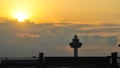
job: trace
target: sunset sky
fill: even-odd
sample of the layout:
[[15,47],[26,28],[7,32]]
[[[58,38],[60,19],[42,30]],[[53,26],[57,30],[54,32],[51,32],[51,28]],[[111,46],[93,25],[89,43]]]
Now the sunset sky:
[[73,51],[69,46],[69,44],[72,40],[74,35],[76,34],[79,36],[80,40],[83,44],[83,45],[79,50],[79,56],[105,56],[110,55],[111,52],[115,52],[116,51],[120,53],[120,48],[117,46],[120,42],[120,0],[0,0],[0,56],[3,57],[10,57],[19,56],[17,57],[24,56],[31,56],[38,55],[39,52],[44,52],[46,56],[73,56]]
[[96,23],[110,22],[119,23],[120,19],[119,20],[120,16],[120,1],[118,0],[87,0],[0,0],[0,9],[1,11],[0,16],[5,18],[12,19],[10,18],[14,19],[15,18],[15,14],[20,12],[24,12],[28,17],[27,18],[32,21],[39,23],[44,22],[57,22],[64,21],[71,22],[69,21],[80,23]]

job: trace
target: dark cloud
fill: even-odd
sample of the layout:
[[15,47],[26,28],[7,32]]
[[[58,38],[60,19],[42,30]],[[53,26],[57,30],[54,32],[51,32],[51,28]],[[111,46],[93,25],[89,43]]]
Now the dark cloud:
[[113,36],[105,37],[96,35],[94,36],[89,36],[91,37],[87,36],[82,36],[81,38],[85,45],[98,45],[102,46],[109,45],[116,45],[117,41],[115,40],[117,40],[117,36]]

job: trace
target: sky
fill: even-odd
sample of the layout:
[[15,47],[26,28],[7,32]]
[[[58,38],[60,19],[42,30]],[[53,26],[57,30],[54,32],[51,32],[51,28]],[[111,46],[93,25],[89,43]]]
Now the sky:
[[[79,50],[79,56],[106,56],[110,55],[111,52],[116,52],[120,53],[120,47],[119,49],[118,45],[120,42],[120,23],[119,25],[120,19],[120,5],[120,1],[118,0],[67,0],[0,0],[0,57],[23,57],[38,56],[39,51],[40,52],[44,52],[46,57],[47,56],[73,56],[73,50],[74,49],[70,48],[69,44],[72,40],[75,34],[77,34],[80,40],[83,44],[81,48]],[[21,19],[26,19],[23,21],[18,21],[20,15]]]
[[119,23],[120,12],[120,7],[119,0],[88,0],[0,0],[0,7],[1,11],[0,16],[6,18],[10,19],[14,19],[15,13],[23,12],[27,14],[29,20],[33,21],[34,22],[40,23],[45,22],[55,22],[55,23],[63,21],[66,22],[71,22],[71,21],[75,23],[94,23],[95,25],[96,21],[98,23],[108,22],[112,22]]

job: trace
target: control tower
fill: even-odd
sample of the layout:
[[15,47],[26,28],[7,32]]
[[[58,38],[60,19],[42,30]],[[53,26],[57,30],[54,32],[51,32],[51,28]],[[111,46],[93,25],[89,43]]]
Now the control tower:
[[78,47],[79,49],[82,45],[81,41],[80,43],[77,35],[74,35],[74,38],[70,44],[69,44],[71,48],[74,48],[74,57],[78,57]]

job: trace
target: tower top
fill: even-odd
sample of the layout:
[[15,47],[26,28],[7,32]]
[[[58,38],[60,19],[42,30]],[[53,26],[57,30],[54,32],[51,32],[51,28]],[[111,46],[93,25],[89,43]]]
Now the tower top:
[[75,35],[74,34],[74,38],[77,38],[79,36]]
[[74,35],[74,37],[71,43],[70,44],[71,47],[74,48],[80,48],[82,45],[81,41],[80,43],[77,35]]
[[74,37],[73,41],[75,42],[79,42],[78,36],[76,35],[74,35]]

